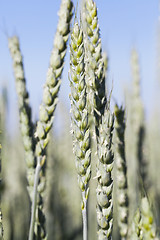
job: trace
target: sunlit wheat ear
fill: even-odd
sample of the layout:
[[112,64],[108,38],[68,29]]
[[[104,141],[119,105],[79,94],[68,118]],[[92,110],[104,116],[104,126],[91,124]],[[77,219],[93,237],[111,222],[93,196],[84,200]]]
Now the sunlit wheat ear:
[[99,133],[99,141],[98,154],[97,175],[98,183],[96,191],[97,193],[97,222],[99,227],[98,234],[98,238],[99,240],[106,239],[110,239],[112,238],[113,216],[113,206],[112,193],[113,185],[112,174],[114,155],[112,149],[112,138],[114,126],[114,116],[115,115],[111,114],[110,109],[106,108],[104,114],[102,118],[102,123],[100,124]]
[[102,51],[101,40],[99,32],[97,9],[95,2],[92,0],[86,1],[84,0],[84,4],[82,12],[83,26],[83,30],[85,38],[85,51],[86,49],[85,57],[86,65],[85,69],[86,73],[86,80],[88,95],[89,109],[89,113],[90,113],[94,116],[95,124],[96,135],[98,136],[99,134],[99,124],[101,121],[101,117],[104,113],[105,106],[106,102],[105,75],[105,71],[104,60],[102,56]]
[[[37,160],[37,169],[41,168],[39,171],[37,170],[37,177],[39,180],[37,188],[34,194],[38,194],[37,203],[36,211],[34,215],[34,208],[32,211],[32,217],[36,215],[35,222],[34,231],[37,239],[46,239],[45,221],[45,217],[43,211],[43,201],[45,186],[45,164],[41,164],[42,159],[45,159],[45,155],[46,155],[45,151],[49,140],[49,133],[52,126],[54,117],[54,113],[58,100],[58,94],[61,82],[61,75],[63,70],[64,64],[64,58],[66,54],[67,46],[67,41],[69,36],[70,30],[70,25],[72,16],[73,4],[71,0],[62,0],[60,9],[59,14],[59,20],[56,33],[54,40],[54,44],[50,59],[50,63],[47,75],[46,81],[43,92],[43,100],[41,106],[40,104],[39,120],[37,123],[35,135],[36,139],[36,146],[35,153]],[[33,229],[34,228],[30,227],[30,234],[33,235]],[[35,177],[35,184],[37,180]]]
[[115,116],[115,127],[116,137],[115,135],[116,141],[115,152],[116,152],[115,156],[116,174],[117,192],[118,212],[118,223],[120,231],[121,239],[125,239],[127,238],[128,228],[128,196],[127,175],[127,170],[125,152],[125,112],[123,108],[121,106],[120,108],[116,105],[114,110]]
[[88,118],[86,92],[86,86],[85,77],[84,70],[85,72],[84,56],[84,52],[83,33],[81,27],[79,27],[78,22],[75,22],[71,35],[70,54],[70,77],[71,97],[70,95],[71,103],[71,110],[72,118],[71,116],[72,124],[73,146],[73,151],[75,155],[75,161],[76,167],[78,174],[78,181],[82,194],[82,203],[81,210],[82,208],[83,226],[83,240],[88,240],[87,227],[87,203],[89,191],[88,185],[91,175],[91,167],[90,163],[91,159],[90,140],[90,135],[88,123]]
[[61,75],[63,70],[64,64],[64,58],[66,54],[67,46],[67,41],[69,36],[70,30],[70,25],[72,14],[72,10],[73,6],[72,1],[68,0],[62,0],[61,7],[59,13],[59,20],[57,29],[56,34],[54,40],[54,44],[50,59],[50,64],[47,75],[46,81],[43,92],[43,100],[40,106],[39,120],[37,124],[36,133],[37,140],[36,149],[36,156],[42,156],[48,142],[48,132],[50,131],[53,121],[54,116],[53,115],[55,109],[57,104],[59,88],[61,83]]
[[35,146],[34,141],[33,130],[33,124],[31,118],[31,109],[29,103],[29,96],[28,92],[26,88],[26,83],[23,66],[23,60],[22,55],[20,49],[19,40],[17,36],[15,36],[8,39],[9,49],[12,57],[15,81],[18,100],[19,112],[20,124],[20,128],[22,136],[25,152],[25,158],[27,167],[27,171],[28,189],[30,196],[32,202],[33,189],[34,181],[34,173],[35,161],[34,152]]

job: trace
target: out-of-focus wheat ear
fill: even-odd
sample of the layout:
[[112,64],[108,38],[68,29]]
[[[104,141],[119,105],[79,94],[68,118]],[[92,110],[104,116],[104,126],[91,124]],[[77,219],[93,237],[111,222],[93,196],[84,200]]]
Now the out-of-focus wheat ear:
[[142,178],[146,181],[146,177],[144,173],[144,169],[146,169],[144,155],[145,126],[144,121],[144,109],[141,97],[141,83],[140,68],[139,59],[137,51],[134,48],[131,53],[131,57],[132,79],[132,87],[130,95],[130,102],[127,106],[127,126],[126,133],[127,139],[126,146],[128,146],[126,153],[129,168],[128,169],[129,203],[129,222],[132,220],[134,213],[137,208],[137,204],[141,196],[140,195],[141,187],[139,179],[142,172]]
[[102,54],[102,50],[100,33],[98,21],[97,8],[95,2],[92,0],[83,0],[82,10],[83,30],[85,38],[84,37],[85,51],[86,51],[85,56],[86,68],[85,66],[86,76],[86,80],[88,96],[89,108],[89,113],[94,117],[96,136],[99,136],[99,124],[101,121],[102,116],[104,113],[104,111],[106,103],[106,98],[105,75],[105,71],[104,60]]
[[109,108],[106,108],[104,114],[102,118],[102,123],[100,124],[99,131],[99,137],[98,144],[99,142],[98,150],[98,154],[97,175],[98,183],[96,191],[97,193],[97,221],[99,229],[98,232],[98,238],[99,240],[106,239],[111,239],[112,237],[113,219],[113,203],[112,196],[113,184],[112,175],[113,165],[114,155],[112,149],[112,140],[114,125],[114,115],[112,114],[111,113]]
[[31,109],[29,103],[29,94],[26,88],[26,82],[24,73],[23,62],[23,58],[21,53],[20,48],[19,40],[17,36],[12,37],[8,39],[9,48],[13,62],[14,75],[18,100],[19,112],[20,124],[20,128],[23,141],[23,143],[25,151],[25,158],[27,167],[27,171],[28,189],[31,201],[32,201],[34,179],[35,157],[34,156],[35,145],[33,131],[34,131],[33,126],[33,124],[31,118]]
[[156,231],[156,226],[154,221],[154,217],[152,211],[147,197],[143,197],[141,200],[140,204],[140,208],[136,211],[132,225],[132,229],[130,239],[136,240],[140,239],[141,240],[145,239],[148,240],[154,239],[157,240],[159,239],[157,234]]
[[128,227],[128,195],[127,174],[127,169],[125,151],[125,111],[121,106],[120,108],[116,105],[114,110],[115,116],[115,134],[116,132],[115,140],[116,138],[115,155],[116,174],[117,190],[118,211],[118,223],[120,231],[121,239],[123,240],[127,239]]
[[135,132],[136,137],[135,141],[136,145],[136,151],[138,166],[139,172],[141,176],[145,190],[147,191],[149,186],[150,182],[147,171],[148,164],[145,158],[145,153],[144,149],[146,134],[145,123],[144,108],[141,97],[141,88],[140,84],[141,84],[140,74],[140,70],[139,57],[137,52],[134,48],[132,51],[131,58],[132,73],[133,81],[133,102],[132,106],[133,118],[133,122],[134,126],[133,128]]
[[4,232],[2,220],[2,216],[1,207],[0,210],[0,239],[3,240],[4,239],[3,237],[4,233],[3,235]]
[[135,240],[141,240],[145,239],[143,237],[142,222],[142,218],[141,213],[139,208],[138,208],[135,213],[134,217],[132,221],[132,224],[130,232],[131,232],[130,235],[128,239]]
[[[45,152],[49,139],[49,133],[53,123],[54,116],[54,112],[57,105],[58,99],[58,94],[61,83],[61,77],[64,65],[64,58],[66,54],[67,48],[67,41],[69,36],[71,19],[73,14],[73,4],[71,0],[62,0],[60,9],[59,14],[59,20],[54,40],[53,48],[50,59],[50,64],[48,70],[46,81],[43,92],[43,100],[40,106],[39,119],[37,123],[35,135],[36,139],[36,146],[35,153],[37,160],[37,172],[36,176],[39,180],[37,187],[38,193],[36,211],[33,208],[32,212],[32,216],[35,220],[34,230],[35,235],[37,239],[45,239],[46,237],[45,220],[45,216],[43,212],[43,201],[45,186],[45,167],[46,163],[41,165],[41,159],[45,158],[46,152]],[[30,236],[33,236],[33,232],[30,230]],[[37,191],[35,190],[34,194],[37,194]],[[29,230],[33,229],[31,225]],[[35,178],[35,185],[37,181]],[[34,223],[34,221],[30,222]]]
[[154,240],[158,239],[157,236],[156,231],[156,227],[155,225],[153,213],[152,214],[151,208],[149,204],[149,202],[147,198],[148,197],[144,197],[143,199],[142,197],[141,204],[141,209],[142,223],[142,227],[143,231],[144,239],[156,239]]
[[70,55],[70,81],[71,93],[70,97],[71,101],[71,118],[73,141],[73,151],[75,155],[75,161],[76,167],[78,174],[78,181],[82,194],[82,205],[81,205],[83,221],[83,240],[88,240],[88,231],[87,227],[88,223],[87,204],[88,200],[89,188],[88,186],[91,175],[91,159],[90,138],[90,134],[88,122],[87,101],[85,75],[84,51],[83,34],[81,27],[79,27],[77,20],[74,24],[73,29],[71,34]]

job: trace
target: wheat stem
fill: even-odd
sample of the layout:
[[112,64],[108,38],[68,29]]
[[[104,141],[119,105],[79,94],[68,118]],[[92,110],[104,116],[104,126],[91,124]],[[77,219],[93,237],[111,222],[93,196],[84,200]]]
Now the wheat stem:
[[35,217],[36,210],[37,196],[37,188],[39,180],[39,174],[41,170],[42,167],[40,163],[40,160],[38,160],[38,163],[36,167],[35,174],[34,184],[33,199],[32,209],[31,216],[30,228],[29,233],[29,240],[33,240],[34,235],[34,231]]
[[87,240],[88,238],[88,217],[87,204],[87,200],[85,196],[85,192],[82,192],[82,200],[84,204],[84,209],[82,209],[82,213],[83,223],[83,240]]

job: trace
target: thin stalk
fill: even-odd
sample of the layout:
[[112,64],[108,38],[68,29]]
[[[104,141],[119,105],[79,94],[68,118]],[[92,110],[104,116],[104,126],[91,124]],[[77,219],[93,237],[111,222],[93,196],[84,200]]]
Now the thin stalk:
[[33,240],[34,233],[35,217],[37,203],[37,199],[38,185],[40,176],[40,172],[44,163],[44,161],[40,161],[40,157],[39,156],[37,163],[36,169],[35,172],[34,187],[33,196],[32,205],[31,220],[30,225],[29,236],[28,240]]
[[84,205],[84,208],[82,210],[83,226],[83,240],[87,240],[88,238],[88,207],[87,200],[85,196],[85,192],[82,192],[82,197]]

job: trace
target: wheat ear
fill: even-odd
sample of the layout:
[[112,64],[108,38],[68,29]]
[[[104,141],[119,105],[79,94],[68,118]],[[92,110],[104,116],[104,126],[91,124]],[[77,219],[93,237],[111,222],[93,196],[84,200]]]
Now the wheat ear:
[[156,239],[154,240],[159,239],[156,236],[156,229],[154,221],[153,213],[152,213],[150,205],[148,200],[147,197],[143,197],[145,198],[142,198],[141,203],[141,209],[142,223],[142,227],[143,231],[144,239]]
[[[62,0],[60,9],[59,14],[59,20],[55,37],[54,44],[50,59],[50,65],[48,70],[46,82],[44,87],[42,104],[40,105],[39,120],[37,124],[35,135],[36,139],[36,145],[35,154],[37,159],[37,163],[35,179],[35,183],[34,200],[38,202],[33,204],[32,208],[32,212],[30,230],[30,239],[34,238],[33,237],[33,223],[34,225],[34,231],[37,239],[46,239],[45,222],[45,217],[43,211],[43,195],[45,188],[45,165],[44,161],[46,153],[45,152],[49,139],[49,132],[52,126],[54,117],[54,112],[57,104],[58,98],[58,94],[61,82],[60,78],[63,70],[64,62],[64,58],[66,54],[67,46],[67,41],[69,36],[70,30],[70,25],[72,16],[73,4],[71,0]],[[38,198],[36,197],[37,193],[38,189]]]
[[154,221],[153,213],[152,213],[150,205],[147,197],[143,197],[141,200],[140,207],[136,212],[134,218],[134,220],[132,226],[132,234],[131,239],[136,240],[141,240],[146,239],[144,240],[149,240],[153,239],[158,240],[158,238],[156,232],[156,227]]
[[120,108],[116,105],[114,110],[116,118],[115,122],[116,140],[116,155],[115,159],[116,169],[117,189],[118,210],[118,222],[120,230],[121,239],[124,240],[127,238],[128,228],[128,199],[127,174],[127,170],[125,152],[125,135],[124,137],[125,131],[125,112],[123,108],[121,106]]
[[24,148],[25,150],[25,158],[27,167],[27,171],[28,189],[31,201],[32,201],[33,190],[34,180],[34,171],[35,163],[34,150],[35,146],[33,132],[33,124],[31,118],[31,109],[29,105],[29,96],[28,92],[26,88],[26,82],[24,74],[23,64],[23,60],[22,55],[20,49],[19,40],[17,36],[8,39],[9,49],[12,57],[13,63],[14,74],[18,99],[19,110],[20,124],[20,128],[22,136]]
[[83,29],[85,37],[86,63],[86,80],[88,95],[89,109],[89,113],[94,116],[95,122],[95,126],[96,136],[99,136],[99,124],[101,121],[101,117],[104,113],[106,102],[105,76],[105,72],[104,59],[102,55],[102,50],[99,25],[98,26],[98,21],[97,8],[95,2],[92,0],[87,0],[89,1],[84,0],[84,4],[83,8],[82,19],[84,20]]
[[98,235],[98,239],[100,240],[111,239],[113,223],[113,203],[112,196],[113,182],[111,174],[113,167],[113,163],[114,155],[112,149],[112,138],[114,126],[114,115],[110,113],[110,109],[106,107],[104,114],[102,118],[102,123],[100,124],[99,133],[99,137],[98,158],[99,160],[97,166],[97,175],[98,183],[96,191],[97,193],[97,220],[99,228]]
[[145,239],[143,237],[142,222],[142,219],[140,209],[138,208],[135,213],[132,223],[132,227],[130,239],[135,240],[141,240]]
[[81,205],[83,221],[83,240],[88,240],[87,225],[87,203],[89,190],[88,185],[91,175],[91,167],[90,163],[91,159],[90,140],[90,133],[88,123],[87,103],[86,98],[86,87],[84,69],[85,71],[84,56],[83,33],[77,22],[75,22],[71,36],[70,53],[70,72],[71,80],[70,78],[71,96],[71,103],[72,121],[73,143],[73,151],[75,155],[76,159],[75,161],[78,174],[78,181],[82,194],[82,205]]

